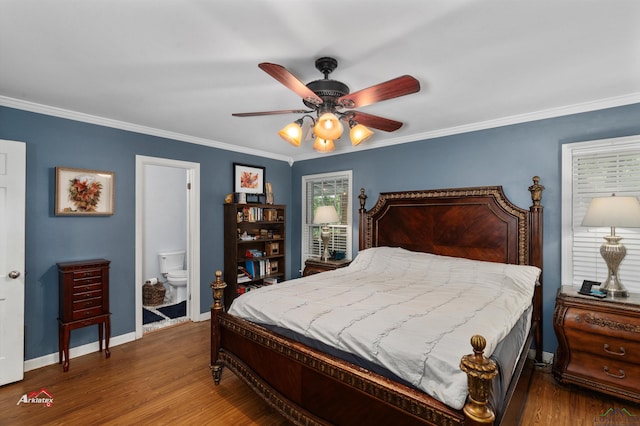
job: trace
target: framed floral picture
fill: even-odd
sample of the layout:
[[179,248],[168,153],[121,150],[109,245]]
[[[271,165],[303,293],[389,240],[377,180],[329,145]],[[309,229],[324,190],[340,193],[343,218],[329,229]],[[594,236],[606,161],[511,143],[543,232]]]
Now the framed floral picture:
[[261,195],[265,193],[265,167],[254,166],[236,163],[234,163],[234,192],[239,193],[244,193],[248,194]]
[[55,190],[55,216],[95,216],[114,215],[114,172],[56,167]]

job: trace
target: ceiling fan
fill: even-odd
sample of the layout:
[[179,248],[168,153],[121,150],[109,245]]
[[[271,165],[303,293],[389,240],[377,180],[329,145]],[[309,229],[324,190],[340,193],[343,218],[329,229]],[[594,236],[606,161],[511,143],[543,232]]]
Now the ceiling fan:
[[[300,146],[302,139],[302,126],[304,118],[311,118],[316,139],[313,147],[318,151],[329,152],[335,149],[334,140],[339,139],[343,131],[341,120],[350,126],[350,138],[354,146],[371,137],[373,133],[367,126],[375,129],[391,132],[400,128],[404,123],[390,119],[357,111],[352,109],[366,106],[378,102],[414,93],[420,91],[420,84],[414,77],[406,75],[351,93],[349,87],[340,81],[329,79],[329,74],[337,68],[338,63],[336,59],[331,57],[323,57],[315,60],[315,67],[324,75],[323,79],[313,81],[305,85],[282,65],[264,62],[258,67],[301,97],[304,104],[309,109],[298,109],[240,113],[231,114],[237,117],[244,117],[283,114],[304,114],[301,118],[286,126],[278,133],[281,137],[295,146]],[[315,112],[316,116],[308,115]]]

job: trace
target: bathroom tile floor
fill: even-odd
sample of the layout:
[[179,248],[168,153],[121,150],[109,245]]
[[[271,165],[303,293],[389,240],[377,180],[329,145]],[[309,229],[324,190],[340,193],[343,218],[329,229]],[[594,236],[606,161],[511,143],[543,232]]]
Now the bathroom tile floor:
[[187,316],[175,318],[170,318],[163,314],[158,308],[175,305],[171,302],[155,306],[144,306],[143,309],[146,309],[163,318],[162,320],[143,325],[143,333],[144,333],[160,329],[164,327],[184,322],[190,320]]

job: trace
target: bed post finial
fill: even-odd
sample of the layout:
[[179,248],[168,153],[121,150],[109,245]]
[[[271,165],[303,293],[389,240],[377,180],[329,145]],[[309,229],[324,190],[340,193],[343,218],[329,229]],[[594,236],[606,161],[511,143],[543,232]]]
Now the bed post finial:
[[366,189],[362,188],[360,190],[360,195],[358,196],[360,204],[360,210],[362,213],[365,209],[365,205],[367,197],[367,195],[365,195],[365,190]]
[[212,291],[212,295],[214,302],[213,307],[212,305],[211,309],[217,312],[224,309],[222,302],[224,291],[227,285],[222,279],[222,271],[216,270],[215,275],[216,277],[215,281],[210,284]]
[[366,248],[365,236],[366,234],[366,214],[365,205],[367,197],[365,193],[365,189],[361,187],[359,196],[358,196],[360,204],[359,213],[359,250],[362,250]]
[[542,194],[542,192],[545,188],[544,186],[539,184],[540,178],[539,176],[534,176],[532,179],[534,184],[532,185],[528,188],[531,193],[531,196],[533,203],[534,206],[540,206]]
[[479,335],[474,335],[471,339],[471,344],[473,348],[473,354],[463,356],[461,360],[460,367],[467,375],[469,397],[463,408],[465,414],[469,423],[464,424],[482,425],[493,424],[495,418],[495,414],[488,403],[491,391],[491,382],[497,375],[497,367],[495,362],[485,357],[483,353],[486,346],[486,341],[484,337]]
[[222,271],[216,270],[215,274],[216,278],[210,285],[212,292],[214,302],[211,308],[211,358],[209,366],[215,384],[218,385],[220,381],[222,372],[223,366],[218,360],[218,355],[220,347],[220,339],[218,319],[218,314],[224,312],[224,306],[222,302],[224,291],[227,285],[222,279]]

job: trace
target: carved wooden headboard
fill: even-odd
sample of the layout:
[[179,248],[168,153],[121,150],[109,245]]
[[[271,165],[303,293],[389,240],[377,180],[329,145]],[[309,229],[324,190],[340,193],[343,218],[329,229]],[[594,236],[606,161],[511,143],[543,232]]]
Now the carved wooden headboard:
[[540,195],[543,188],[539,183],[539,178],[534,177],[534,184],[530,188],[534,204],[527,210],[518,207],[508,200],[500,186],[393,192],[381,193],[374,207],[367,212],[364,207],[367,196],[361,188],[360,201],[360,249],[381,246],[403,247],[410,250],[496,262],[542,266],[541,259],[536,259],[541,228],[541,221],[531,219],[541,217]]

